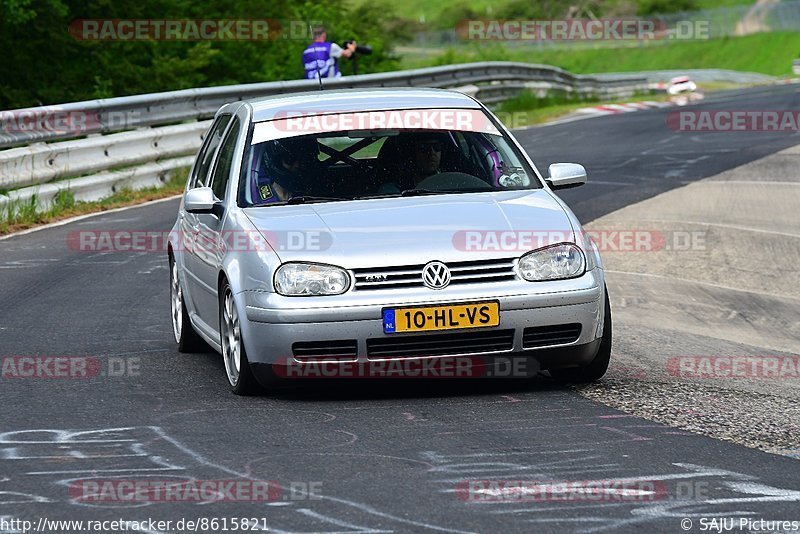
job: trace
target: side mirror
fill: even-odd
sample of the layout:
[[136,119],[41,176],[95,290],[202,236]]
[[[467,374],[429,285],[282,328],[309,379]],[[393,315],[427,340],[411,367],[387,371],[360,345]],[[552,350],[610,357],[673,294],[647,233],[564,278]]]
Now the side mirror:
[[550,177],[546,180],[551,189],[566,189],[583,185],[587,182],[587,174],[585,169],[581,164],[567,163],[556,163],[550,165],[548,171]]
[[208,187],[202,187],[189,190],[184,196],[184,208],[188,213],[203,214],[215,214],[219,216],[221,213],[222,205],[215,195],[212,189]]

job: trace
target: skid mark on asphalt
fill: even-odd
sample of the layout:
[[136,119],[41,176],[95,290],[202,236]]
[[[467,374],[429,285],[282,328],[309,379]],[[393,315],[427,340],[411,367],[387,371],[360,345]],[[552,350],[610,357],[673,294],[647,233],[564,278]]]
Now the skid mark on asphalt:
[[298,512],[314,519],[337,526],[348,529],[347,532],[362,533],[375,533],[377,534],[394,532],[391,530],[382,530],[370,529],[347,522],[333,519],[317,513],[309,509],[301,508]]
[[[672,463],[674,470],[624,477],[611,474],[620,472],[617,464],[597,465],[598,457],[579,453],[555,462],[542,462],[535,451],[530,452],[530,464],[518,458],[513,462],[473,462],[474,454],[465,463],[463,455],[451,455],[430,451],[422,456],[437,465],[436,471],[462,474],[464,478],[437,480],[449,486],[439,491],[456,496],[481,512],[501,516],[513,516],[514,520],[543,525],[561,525],[582,532],[616,531],[622,528],[636,526],[656,520],[675,520],[676,527],[680,518],[719,517],[751,514],[742,511],[740,505],[755,503],[800,503],[800,491],[775,487],[758,482],[753,476],[733,471],[685,463]],[[565,478],[565,464],[600,467],[582,471],[607,472],[609,477],[578,481]],[[651,487],[666,487],[667,491],[647,491]],[[585,491],[568,490],[570,484],[580,484],[574,487]],[[606,493],[587,491],[603,487]],[[609,510],[616,510],[609,518]]]
[[[150,516],[174,517],[176,512],[186,514],[190,509],[195,517],[222,516],[222,512],[211,510],[214,505],[207,502],[158,502],[143,500],[98,499],[98,493],[74,495],[75,485],[93,481],[99,483],[111,480],[132,480],[174,481],[179,484],[228,478],[257,481],[249,475],[208,461],[170,436],[159,427],[127,427],[77,431],[54,429],[37,429],[0,433],[0,449],[5,472],[13,465],[14,471],[3,484],[4,491],[13,486],[13,494],[25,497],[26,501],[16,506],[22,511],[14,516],[33,520],[44,513],[42,503],[48,503],[48,513],[53,511],[53,503],[69,504],[85,511],[80,517],[85,518],[86,508],[121,511],[148,508]],[[395,516],[364,503],[327,495],[303,501],[303,509],[287,499],[284,492],[285,506],[272,506],[268,515],[261,508],[272,503],[256,502],[240,502],[236,513],[242,517],[247,513],[263,519],[270,532],[385,532],[387,522],[406,528],[443,532],[470,532]],[[411,460],[427,466],[425,462]]]
[[61,261],[59,259],[41,258],[36,259],[31,259],[7,261],[0,264],[0,268],[5,269],[20,269],[37,267],[50,266]]
[[367,459],[383,459],[410,464],[420,465],[430,469],[434,467],[431,463],[413,458],[402,457],[382,454],[362,452],[347,453],[339,452],[315,452],[299,451],[265,457],[248,463],[247,465],[251,467],[263,462],[268,462],[272,460],[276,457],[303,456],[303,457],[312,456],[338,458],[347,457]]
[[[263,451],[239,470],[213,463],[156,426],[113,428],[84,431],[44,429],[0,433],[0,467],[8,479],[0,482],[0,500],[13,500],[13,517],[34,518],[52,510],[85,518],[90,509],[124,515],[128,510],[163,519],[185,516],[204,517],[225,515],[227,503],[93,501],[69,491],[79,481],[137,480],[174,481],[178,484],[210,480],[271,480],[280,468],[283,498],[270,502],[236,502],[237,514],[268,518],[266,526],[273,532],[355,532],[418,531],[464,532],[458,528],[490,515],[505,527],[519,529],[523,524],[591,532],[648,526],[665,528],[681,517],[734,514],[745,503],[759,503],[759,513],[779,516],[789,503],[800,502],[800,492],[792,488],[773,486],[754,476],[737,471],[679,462],[643,466],[621,452],[620,444],[631,443],[635,458],[653,447],[655,439],[675,433],[668,427],[641,423],[623,415],[610,412],[575,418],[561,412],[537,426],[526,424],[536,420],[518,418],[518,425],[484,423],[486,416],[475,419],[478,429],[487,433],[467,442],[485,449],[451,453],[450,436],[428,438],[422,450],[400,444],[396,455],[356,450],[357,434],[339,428],[332,431],[343,438],[340,445],[353,448],[346,452]],[[360,467],[368,477],[369,469],[397,469],[400,492],[412,487],[421,500],[412,520],[398,510],[393,500],[381,498],[380,492],[353,492],[347,474]],[[581,494],[569,499],[543,498],[534,492],[544,484],[576,482],[611,487],[609,499],[589,499],[597,494]],[[323,481],[320,499],[294,500],[286,497],[293,480],[305,480]],[[341,425],[345,416],[310,410],[287,410],[286,417],[302,413],[310,422]],[[528,404],[504,402],[507,408],[487,403],[486,412],[526,415]],[[521,481],[535,493],[489,485],[484,481]],[[427,517],[453,517],[449,527],[426,521]],[[635,492],[621,493],[614,488],[628,484],[639,484]],[[655,495],[646,488],[650,482],[668,489]],[[520,439],[508,442],[501,428]],[[594,436],[590,441],[578,439],[587,432]],[[603,440],[605,432],[622,439]],[[362,447],[374,447],[366,435]],[[450,429],[465,422],[449,421]],[[398,444],[404,439],[398,428]],[[529,401],[525,394],[514,397]]]
[[629,438],[633,441],[651,441],[654,439],[647,437],[641,436],[619,429],[610,427],[602,426],[598,428],[600,428],[607,431],[625,436]]
[[340,433],[344,434],[350,438],[349,440],[343,443],[333,446],[342,446],[351,445],[357,441],[358,440],[358,436],[356,434],[342,430],[335,430],[334,432]]
[[323,417],[324,419],[317,421],[303,421],[306,422],[313,422],[314,424],[321,423],[325,423],[333,421],[338,417],[331,413],[319,411],[311,410],[306,410],[283,408],[273,408],[273,410],[289,412],[298,412],[304,414],[319,415]]

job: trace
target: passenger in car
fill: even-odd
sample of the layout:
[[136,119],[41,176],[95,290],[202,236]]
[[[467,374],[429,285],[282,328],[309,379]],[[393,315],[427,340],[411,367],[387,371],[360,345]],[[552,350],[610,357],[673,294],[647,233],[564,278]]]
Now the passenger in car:
[[294,196],[305,193],[311,185],[311,180],[319,165],[319,147],[315,138],[294,138],[267,142],[262,155],[262,164],[256,174],[255,180],[257,192],[257,203],[283,202]]

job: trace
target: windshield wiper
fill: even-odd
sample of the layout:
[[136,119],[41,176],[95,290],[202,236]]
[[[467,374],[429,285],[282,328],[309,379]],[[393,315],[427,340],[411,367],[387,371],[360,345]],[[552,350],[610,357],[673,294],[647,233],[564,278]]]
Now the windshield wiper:
[[427,189],[407,189],[400,192],[400,196],[406,197],[415,196],[427,195],[432,194],[437,194],[441,192]]
[[478,192],[490,192],[494,190],[490,186],[485,188],[477,188],[455,189],[432,190],[426,189],[410,189],[401,191],[400,195],[404,197],[428,195],[445,194],[471,193]]
[[441,191],[437,191],[422,189],[408,189],[398,192],[390,192],[357,196],[356,199],[370,199],[393,198],[400,196],[406,197],[437,194],[441,193]]
[[302,204],[316,202],[338,201],[342,201],[353,200],[352,198],[344,197],[335,197],[315,196],[301,195],[299,196],[294,196],[287,200],[286,203],[291,205],[294,204]]
[[432,195],[465,193],[486,192],[496,191],[489,187],[485,188],[475,188],[452,190],[409,189],[396,193],[387,193],[364,195],[357,196],[356,199],[371,199],[394,198],[399,196],[406,197]]

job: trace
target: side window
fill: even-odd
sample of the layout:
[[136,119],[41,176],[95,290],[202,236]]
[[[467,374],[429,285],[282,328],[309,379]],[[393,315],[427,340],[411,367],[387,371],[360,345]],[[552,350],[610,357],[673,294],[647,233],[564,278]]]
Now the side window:
[[191,183],[190,188],[194,188],[204,186],[206,182],[206,178],[215,152],[221,141],[223,133],[231,118],[231,115],[223,115],[216,120],[210,129],[207,137],[202,148],[198,155],[191,179]]
[[224,199],[232,165],[235,150],[240,130],[240,124],[237,118],[235,119],[222,144],[213,172],[211,182],[211,186],[215,194],[218,199]]

